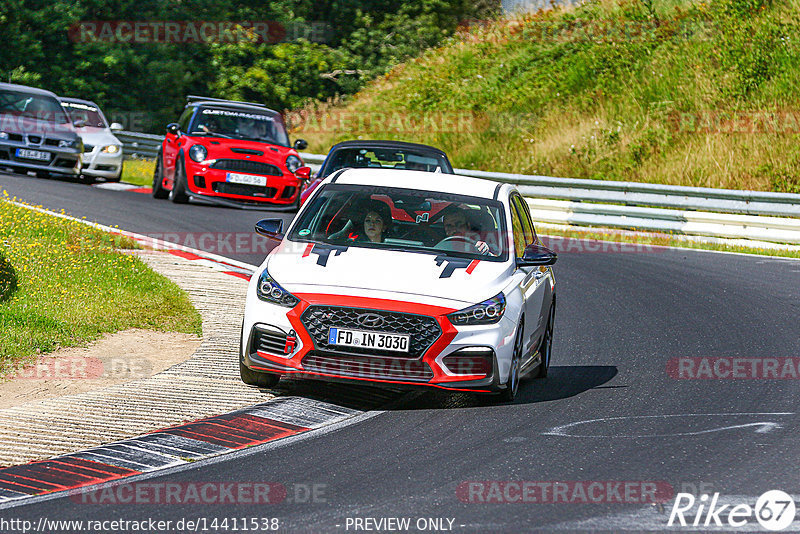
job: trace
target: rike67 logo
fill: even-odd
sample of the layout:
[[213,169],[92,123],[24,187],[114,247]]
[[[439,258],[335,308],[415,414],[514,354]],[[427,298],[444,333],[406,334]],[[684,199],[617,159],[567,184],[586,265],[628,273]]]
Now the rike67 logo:
[[668,526],[701,527],[753,527],[755,521],[766,530],[777,531],[786,529],[793,523],[796,513],[796,506],[792,496],[780,490],[770,490],[761,495],[753,506],[728,498],[722,503],[718,492],[711,496],[704,494],[697,498],[691,493],[678,493],[668,520]]

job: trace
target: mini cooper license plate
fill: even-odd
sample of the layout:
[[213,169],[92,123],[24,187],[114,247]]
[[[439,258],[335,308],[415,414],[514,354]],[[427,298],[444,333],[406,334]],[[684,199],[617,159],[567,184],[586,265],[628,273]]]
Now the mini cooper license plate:
[[43,161],[50,161],[50,153],[36,150],[18,148],[16,151],[16,158],[29,159]]
[[346,329],[334,327],[329,328],[328,344],[341,346],[356,347],[385,350],[400,352],[408,352],[410,340],[410,336],[405,334],[397,334],[363,331]]
[[260,186],[267,186],[267,178],[264,176],[259,176],[246,174],[232,173],[227,173],[226,178],[227,182],[240,184]]

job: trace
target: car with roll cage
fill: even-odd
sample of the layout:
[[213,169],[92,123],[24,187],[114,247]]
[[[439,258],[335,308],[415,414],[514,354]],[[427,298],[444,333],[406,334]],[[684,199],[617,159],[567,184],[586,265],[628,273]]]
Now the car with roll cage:
[[422,144],[390,140],[348,140],[334,145],[329,151],[319,170],[310,181],[306,182],[303,188],[301,202],[305,202],[312,192],[326,177],[343,168],[388,168],[454,174],[454,170],[445,152],[440,149]]
[[[553,268],[557,254],[543,246],[536,233],[525,201],[513,185],[445,174],[432,181],[428,172],[379,169],[342,169],[325,179],[303,206],[284,235],[282,219],[268,219],[257,222],[256,232],[280,241],[256,271],[248,287],[239,353],[240,375],[245,384],[257,387],[273,387],[282,376],[339,381],[363,381],[493,394],[509,402],[517,395],[520,377],[529,373],[545,378],[551,361],[556,298]],[[381,218],[380,235],[367,229]]]
[[246,208],[279,208],[296,209],[300,203],[300,193],[304,182],[309,179],[310,169],[303,164],[298,152],[308,145],[300,138],[291,147],[284,122],[280,114],[259,103],[233,101],[190,95],[178,122],[167,125],[165,138],[157,155],[153,181],[153,196],[158,199],[168,198],[177,203],[185,203],[191,198],[221,205]]
[[34,171],[38,177],[47,177],[51,175],[78,177],[81,172],[81,158],[83,147],[81,139],[75,130],[75,126],[82,126],[81,121],[74,124],[62,107],[56,95],[49,91],[16,84],[0,83],[0,167],[10,168],[13,172],[24,173]]

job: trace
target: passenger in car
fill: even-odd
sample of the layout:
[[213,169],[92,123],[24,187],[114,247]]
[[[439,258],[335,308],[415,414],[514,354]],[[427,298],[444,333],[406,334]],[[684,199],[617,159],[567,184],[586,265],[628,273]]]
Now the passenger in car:
[[383,202],[374,200],[370,200],[360,206],[359,212],[364,215],[361,224],[363,232],[363,236],[357,236],[356,240],[368,240],[372,242],[380,243],[384,241],[385,236],[391,225],[392,221],[391,213],[387,205]]
[[447,212],[443,218],[443,224],[447,237],[462,237],[474,242],[477,249],[481,254],[486,255],[490,253],[490,246],[484,241],[480,240],[480,229],[476,232],[471,231],[464,208],[456,207]]

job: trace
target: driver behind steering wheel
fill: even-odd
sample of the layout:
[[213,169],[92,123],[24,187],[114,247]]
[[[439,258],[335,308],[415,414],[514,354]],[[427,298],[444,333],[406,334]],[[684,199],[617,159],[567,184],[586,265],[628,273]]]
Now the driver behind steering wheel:
[[443,216],[443,225],[448,238],[455,237],[460,237],[470,242],[474,242],[474,245],[480,254],[486,255],[490,253],[490,246],[484,241],[475,239],[476,234],[471,231],[467,220],[467,216],[463,208],[455,208]]

